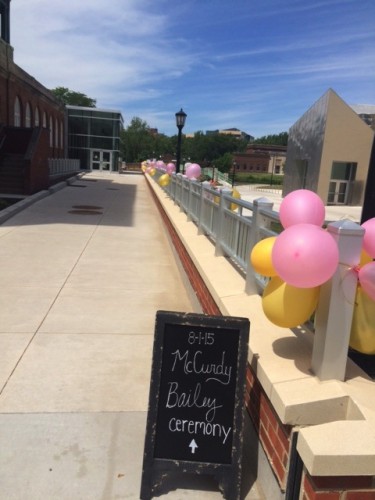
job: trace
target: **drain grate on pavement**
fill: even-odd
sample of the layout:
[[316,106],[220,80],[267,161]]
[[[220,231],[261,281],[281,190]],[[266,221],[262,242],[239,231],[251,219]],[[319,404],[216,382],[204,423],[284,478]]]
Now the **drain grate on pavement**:
[[102,210],[103,208],[102,206],[90,205],[75,205],[71,207],[74,209],[92,210]]
[[71,210],[67,212],[71,214],[82,215],[103,215],[103,212],[98,211],[94,210],[74,209],[76,210]]

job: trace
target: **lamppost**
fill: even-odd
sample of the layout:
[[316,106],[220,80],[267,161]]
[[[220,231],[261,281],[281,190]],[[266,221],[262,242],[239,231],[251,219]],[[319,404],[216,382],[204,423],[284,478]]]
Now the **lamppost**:
[[177,154],[176,152],[176,173],[180,173],[181,148],[181,132],[183,127],[184,127],[187,115],[182,109],[179,112],[175,113],[176,121],[176,125],[178,129]]
[[234,187],[235,179],[235,172],[237,164],[236,161],[233,161],[232,168],[232,188]]

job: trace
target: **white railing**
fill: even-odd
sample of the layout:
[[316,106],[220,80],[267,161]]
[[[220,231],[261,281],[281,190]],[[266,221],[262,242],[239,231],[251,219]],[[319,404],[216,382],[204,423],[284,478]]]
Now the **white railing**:
[[[252,267],[249,257],[255,244],[263,238],[276,235],[282,230],[278,212],[272,211],[273,203],[265,198],[260,198],[251,202],[242,201],[231,196],[231,189],[215,190],[209,184],[190,180],[180,175],[172,175],[169,185],[163,189],[197,226],[199,234],[205,234],[215,245],[215,256],[226,255],[245,277],[245,291],[249,294],[262,293],[269,279],[258,275]],[[339,251],[339,264],[333,277],[321,286],[320,297],[315,316],[315,330],[312,360],[312,370],[322,380],[334,379],[345,380],[345,375],[351,326],[354,309],[357,286],[356,268],[360,261],[364,229],[359,225],[349,220],[328,223],[327,230],[336,241]],[[159,174],[155,174],[154,181],[158,180]]]
[[76,173],[80,171],[80,160],[76,159],[58,158],[49,158],[48,161],[49,173],[50,177],[54,177],[62,175],[72,174]]

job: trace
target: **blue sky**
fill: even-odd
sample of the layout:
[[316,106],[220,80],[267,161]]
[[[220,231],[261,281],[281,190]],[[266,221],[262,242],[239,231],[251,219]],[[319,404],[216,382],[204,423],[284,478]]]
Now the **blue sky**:
[[184,133],[236,127],[256,137],[286,131],[328,88],[332,88],[349,104],[375,104],[375,0],[184,0],[33,0],[31,9],[29,0],[11,0],[11,39],[15,62],[48,88],[63,86],[83,93],[97,100],[97,107],[120,110],[123,114],[126,127],[135,115],[169,136],[177,133],[174,115],[181,107],[188,114]]

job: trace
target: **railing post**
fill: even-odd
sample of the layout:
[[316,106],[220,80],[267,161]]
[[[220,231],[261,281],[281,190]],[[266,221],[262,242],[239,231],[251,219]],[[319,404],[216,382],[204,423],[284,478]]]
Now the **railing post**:
[[250,255],[253,248],[260,239],[260,227],[269,227],[270,221],[260,213],[260,208],[265,209],[272,210],[274,204],[269,199],[262,197],[253,201],[253,209],[251,229],[249,242],[247,266],[246,273],[245,292],[250,295],[258,294],[259,292],[255,277],[255,272],[250,261]]
[[219,209],[218,226],[216,238],[215,251],[215,256],[223,256],[224,254],[222,247],[222,242],[224,227],[225,208],[229,206],[229,202],[224,198],[224,194],[229,194],[233,191],[229,188],[225,188],[221,190],[220,194]]
[[198,227],[198,234],[200,235],[204,234],[204,232],[202,228],[202,223],[204,215],[204,198],[206,195],[206,191],[204,186],[210,184],[206,181],[205,181],[200,184],[200,195],[199,206]]
[[343,381],[345,377],[349,343],[356,291],[358,282],[357,273],[354,267],[359,264],[364,232],[364,228],[353,222],[346,219],[329,224],[327,230],[333,237],[338,245],[339,253],[339,265],[331,280],[321,286],[319,301],[315,319],[315,331],[312,358],[312,369],[316,376],[321,380],[337,379]]

